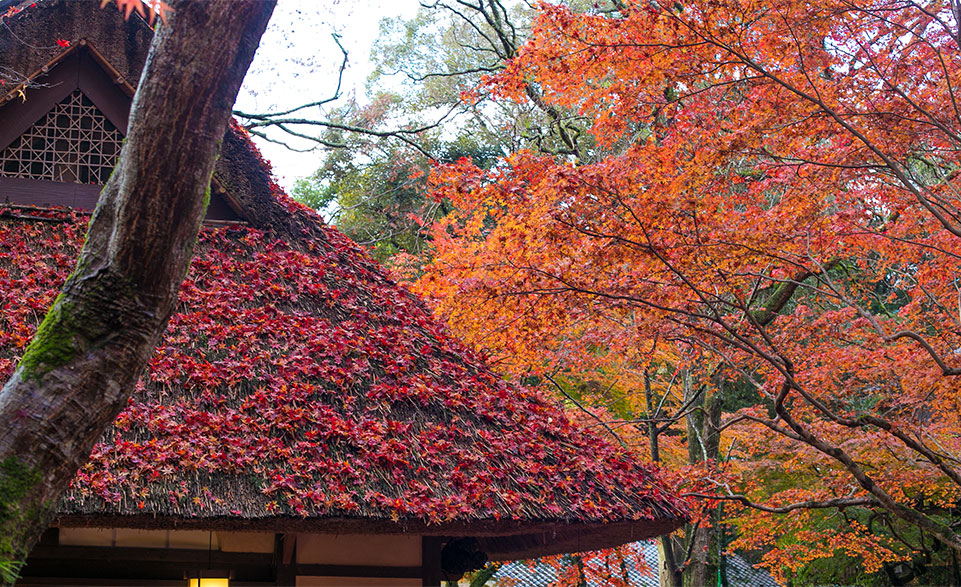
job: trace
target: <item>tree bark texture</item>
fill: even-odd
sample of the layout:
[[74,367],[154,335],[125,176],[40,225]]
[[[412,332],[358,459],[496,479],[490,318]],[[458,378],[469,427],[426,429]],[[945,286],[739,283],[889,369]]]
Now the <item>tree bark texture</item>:
[[[719,431],[723,396],[729,384],[721,377],[717,377],[713,389],[703,391],[693,406],[699,408],[688,417],[688,436],[689,458],[691,463],[710,461],[717,462],[720,457],[719,447],[720,435]],[[709,514],[708,519],[695,526],[690,524],[686,527],[689,538],[694,543],[687,545],[690,556],[684,571],[683,583],[687,587],[698,587],[717,584],[719,564],[718,531],[720,521],[717,508]],[[691,399],[694,392],[685,380],[685,399]]]
[[124,406],[166,326],[189,263],[209,195],[210,177],[236,95],[274,6],[274,0],[182,0],[155,35],[132,105],[128,135],[117,166],[100,197],[77,265],[0,394],[0,569],[0,583],[13,583],[20,564],[54,516],[58,499],[105,429]]

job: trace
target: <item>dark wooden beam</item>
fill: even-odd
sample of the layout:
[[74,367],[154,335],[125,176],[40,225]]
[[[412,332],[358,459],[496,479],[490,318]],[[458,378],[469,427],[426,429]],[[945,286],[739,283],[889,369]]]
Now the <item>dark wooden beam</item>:
[[42,534],[38,543],[39,545],[48,546],[59,546],[59,528],[49,528]]
[[[66,183],[43,180],[6,177],[0,177],[0,205],[7,204],[41,207],[66,207],[84,211],[92,211],[96,206],[102,186],[95,184]],[[242,221],[241,217],[234,212],[221,194],[214,192],[211,196],[205,219],[216,221]]]
[[[141,587],[183,587],[187,584],[185,579],[172,580],[168,579],[138,579],[134,582],[128,579],[82,578],[56,577],[23,577],[16,583],[17,587],[37,587],[84,586],[127,587],[134,585]],[[231,587],[273,587],[274,582],[252,581],[230,580]]]
[[[64,577],[34,577],[26,576],[19,579],[16,584],[17,587],[34,587],[49,586],[53,587],[70,585],[83,586],[127,586],[131,585],[130,579],[88,578]],[[146,587],[185,587],[186,580],[158,579],[137,579],[136,585]]]
[[185,585],[185,572],[212,568],[228,569],[232,574],[231,584],[238,586],[246,583],[262,585],[276,585],[273,555],[258,553],[239,553],[191,549],[114,547],[58,546],[37,545],[31,553],[23,570],[21,584],[28,585],[98,584],[109,585]]
[[286,533],[283,535],[282,546],[282,564],[288,565],[296,563],[296,534]]
[[292,563],[294,561],[295,553],[294,547],[295,541],[295,535],[287,533],[276,533],[273,557],[273,564],[275,572],[275,585],[282,586],[294,585],[296,581],[296,573]]
[[95,184],[65,183],[46,180],[29,179],[8,177],[0,177],[0,203],[42,207],[67,207],[79,210],[93,210],[99,197],[102,186]]
[[422,585],[426,587],[440,587],[442,578],[441,561],[441,552],[444,542],[443,537],[429,536],[422,537]]
[[110,562],[130,561],[183,563],[189,565],[200,565],[207,567],[209,563],[215,567],[231,567],[235,565],[268,566],[272,563],[272,554],[212,551],[203,549],[153,548],[129,547],[61,546],[49,546],[39,545],[31,552],[30,559],[39,560],[49,559],[70,560],[84,560],[101,563]]

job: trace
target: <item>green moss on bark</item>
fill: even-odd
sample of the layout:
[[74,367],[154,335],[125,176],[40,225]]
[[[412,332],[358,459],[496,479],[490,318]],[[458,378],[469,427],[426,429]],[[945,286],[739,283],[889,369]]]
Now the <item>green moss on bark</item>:
[[[212,183],[213,175],[208,179],[202,202],[203,210],[201,214],[202,219],[206,217],[206,213],[212,196]],[[196,250],[196,247],[199,241],[200,234],[199,231],[194,236],[191,246],[191,252]],[[217,148],[219,153],[220,144],[219,142]]]
[[101,347],[112,339],[120,328],[123,303],[136,297],[138,289],[126,279],[104,271],[94,277],[88,276],[79,279],[85,268],[82,258],[72,275],[67,280],[68,284],[78,279],[84,280],[82,301],[76,303],[69,301],[62,292],[55,300],[20,360],[19,367],[22,379],[39,379],[46,373],[69,363],[80,352]]
[[0,584],[11,585],[17,580],[19,571],[28,553],[23,550],[22,539],[29,533],[28,529],[35,523],[35,519],[42,513],[38,507],[30,504],[28,498],[43,478],[40,472],[11,456],[0,463]]
[[44,373],[68,363],[74,356],[76,351],[74,339],[77,333],[76,321],[72,315],[74,307],[63,300],[63,294],[60,294],[54,302],[24,353],[19,365],[24,378],[40,378]]
[[205,212],[209,206],[211,198],[211,180],[208,180],[206,189],[205,190],[202,203],[203,207],[203,211]]

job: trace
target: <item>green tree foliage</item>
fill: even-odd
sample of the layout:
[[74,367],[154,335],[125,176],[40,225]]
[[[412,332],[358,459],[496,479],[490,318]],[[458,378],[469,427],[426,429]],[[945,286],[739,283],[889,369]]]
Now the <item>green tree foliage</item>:
[[[314,208],[320,210],[350,238],[366,247],[377,260],[387,263],[399,253],[406,253],[408,258],[421,258],[428,254],[429,235],[426,229],[438,218],[450,212],[449,202],[432,200],[426,197],[427,179],[433,159],[418,151],[396,144],[380,143],[371,157],[359,161],[351,150],[334,150],[314,174],[297,182],[293,197]],[[480,145],[464,134],[452,142],[431,147],[437,154],[436,161],[451,162],[466,156],[478,165],[488,167],[496,161],[498,154],[488,145]]]
[[536,86],[529,86],[527,102],[494,101],[484,85],[484,77],[502,70],[526,39],[533,10],[524,3],[510,5],[494,0],[425,3],[413,19],[384,19],[372,53],[375,69],[368,81],[369,102],[351,101],[331,112],[318,141],[330,149],[315,174],[299,182],[293,192],[297,199],[322,212],[347,235],[368,248],[377,259],[387,262],[404,252],[403,263],[419,266],[429,253],[427,229],[435,220],[449,212],[449,202],[427,200],[427,178],[432,165],[467,158],[480,168],[491,168],[501,156],[525,148],[577,159],[592,155],[595,147],[582,119],[555,106],[547,106]]

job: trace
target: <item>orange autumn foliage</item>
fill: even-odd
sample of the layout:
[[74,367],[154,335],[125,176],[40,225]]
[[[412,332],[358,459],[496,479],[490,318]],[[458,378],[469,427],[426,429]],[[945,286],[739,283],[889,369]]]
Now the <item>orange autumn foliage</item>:
[[460,335],[491,353],[508,373],[548,372],[561,364],[577,373],[605,373],[635,388],[652,349],[717,365],[753,390],[754,403],[725,415],[726,472],[733,484],[716,482],[710,495],[773,507],[778,513],[727,507],[740,536],[733,546],[767,550],[765,562],[783,578],[812,560],[838,552],[860,558],[869,573],[912,554],[912,541],[866,527],[853,512],[874,512],[889,527],[912,527],[961,552],[961,536],[953,527],[961,494],[961,430],[957,376],[961,371],[961,287],[956,270],[961,254],[961,203],[959,197],[961,114],[957,98],[961,73],[957,6],[944,0],[913,4],[896,0],[800,2],[793,0],[628,2],[614,14],[576,13],[563,6],[541,4],[529,42],[505,71],[489,79],[487,89],[505,100],[523,99],[527,84],[537,84],[550,104],[589,118],[595,143],[579,162],[531,152],[517,152],[486,172],[465,160],[435,169],[434,197],[450,199],[457,211],[434,229],[435,258],[417,284]]

